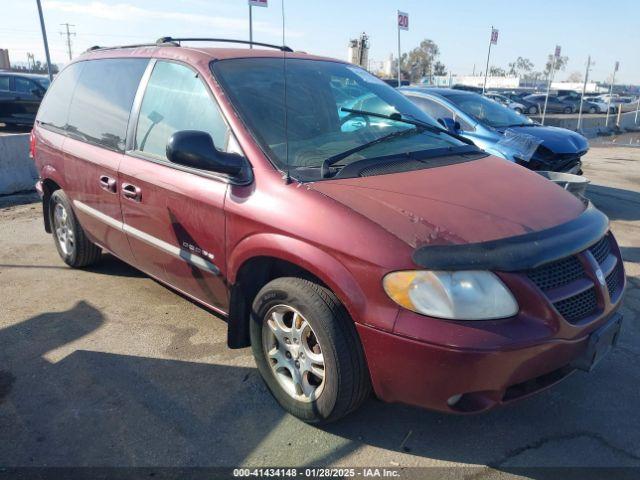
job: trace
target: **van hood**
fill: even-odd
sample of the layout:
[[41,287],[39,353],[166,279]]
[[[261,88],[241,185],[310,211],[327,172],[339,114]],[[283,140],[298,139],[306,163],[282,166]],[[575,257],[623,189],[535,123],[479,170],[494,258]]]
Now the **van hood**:
[[584,153],[588,148],[588,142],[586,138],[575,132],[563,128],[543,126],[533,126],[511,127],[509,128],[516,133],[520,133],[527,134],[542,140],[542,145],[553,152],[559,154],[573,154]]
[[445,245],[474,243],[500,239],[547,229],[575,219],[585,210],[585,205],[571,194],[537,174],[522,167],[495,157],[490,156],[481,159],[452,165],[392,174],[316,182],[310,187],[374,222],[413,248],[429,245]]

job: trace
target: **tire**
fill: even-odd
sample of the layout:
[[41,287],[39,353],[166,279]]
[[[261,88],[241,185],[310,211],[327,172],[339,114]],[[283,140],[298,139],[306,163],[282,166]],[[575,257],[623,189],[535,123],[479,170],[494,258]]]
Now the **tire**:
[[599,109],[598,109],[595,107],[590,107],[588,111],[588,113],[593,114],[599,113]]
[[101,258],[101,249],[89,240],[77,219],[74,213],[69,200],[65,193],[61,190],[56,190],[51,196],[49,202],[49,208],[50,222],[52,233],[56,247],[60,256],[65,263],[74,268],[84,267],[95,263]]
[[566,107],[563,109],[563,113],[565,114],[569,114],[573,113],[573,109],[570,107]]
[[533,115],[538,113],[538,108],[535,106],[531,106],[530,108],[529,106],[528,112],[529,114]]
[[[316,283],[297,277],[283,277],[271,281],[260,290],[253,303],[251,315],[250,334],[252,351],[259,371],[272,395],[287,412],[308,423],[326,423],[337,420],[359,407],[370,394],[371,388],[363,350],[353,322],[344,308],[332,292]],[[312,364],[315,372],[322,371],[322,377],[316,376],[307,366]],[[302,333],[296,337],[295,323]],[[295,375],[300,381],[297,387],[293,380]],[[306,379],[306,393],[302,387]],[[280,324],[290,329],[279,329]],[[319,367],[321,357],[323,368]]]
[[523,112],[521,108],[516,108],[513,110],[519,114],[522,114]]

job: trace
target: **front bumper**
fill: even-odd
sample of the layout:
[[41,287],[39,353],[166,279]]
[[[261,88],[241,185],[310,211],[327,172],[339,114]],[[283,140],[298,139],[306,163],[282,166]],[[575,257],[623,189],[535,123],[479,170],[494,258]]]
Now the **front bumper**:
[[[404,403],[449,413],[478,413],[528,396],[551,386],[575,371],[580,366],[591,353],[593,338],[600,330],[572,340],[552,339],[526,347],[510,349],[460,349],[419,341],[358,324],[357,328],[365,350],[375,392],[382,401]],[[618,313],[612,313],[607,319],[603,326],[622,320]]]

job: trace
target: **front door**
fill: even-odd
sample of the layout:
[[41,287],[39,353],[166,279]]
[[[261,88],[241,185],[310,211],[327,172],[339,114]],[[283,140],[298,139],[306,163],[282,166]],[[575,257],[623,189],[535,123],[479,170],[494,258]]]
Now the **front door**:
[[166,146],[170,136],[179,130],[197,130],[209,132],[217,149],[226,150],[230,132],[207,87],[196,72],[183,64],[160,60],[155,63],[144,92],[139,101],[139,116],[134,131],[130,130],[133,140],[131,147],[120,166],[119,178],[124,226],[135,258],[135,264],[144,271],[163,280],[184,293],[223,312],[228,310],[228,297],[223,275],[225,264],[225,229],[224,202],[228,186],[226,179],[209,173],[170,163],[166,157]]

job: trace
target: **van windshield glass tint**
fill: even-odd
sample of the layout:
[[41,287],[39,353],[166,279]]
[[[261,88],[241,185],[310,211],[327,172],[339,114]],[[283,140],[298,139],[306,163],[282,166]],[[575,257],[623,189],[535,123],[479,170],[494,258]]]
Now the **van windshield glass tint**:
[[[386,115],[398,113],[407,118],[428,123],[440,127],[436,122],[394,89],[364,70],[354,66],[337,62],[300,59],[287,59],[286,122],[285,120],[284,61],[278,58],[248,58],[217,61],[212,64],[214,74],[228,94],[243,119],[274,164],[283,171],[289,166],[292,176],[303,180],[320,179],[323,160],[396,132],[416,130],[415,126],[400,121],[347,112],[344,109],[358,110]],[[466,147],[464,143],[448,135],[423,130],[411,135],[398,135],[342,159],[335,166],[340,168],[356,161],[412,152],[439,149],[445,150]]]

